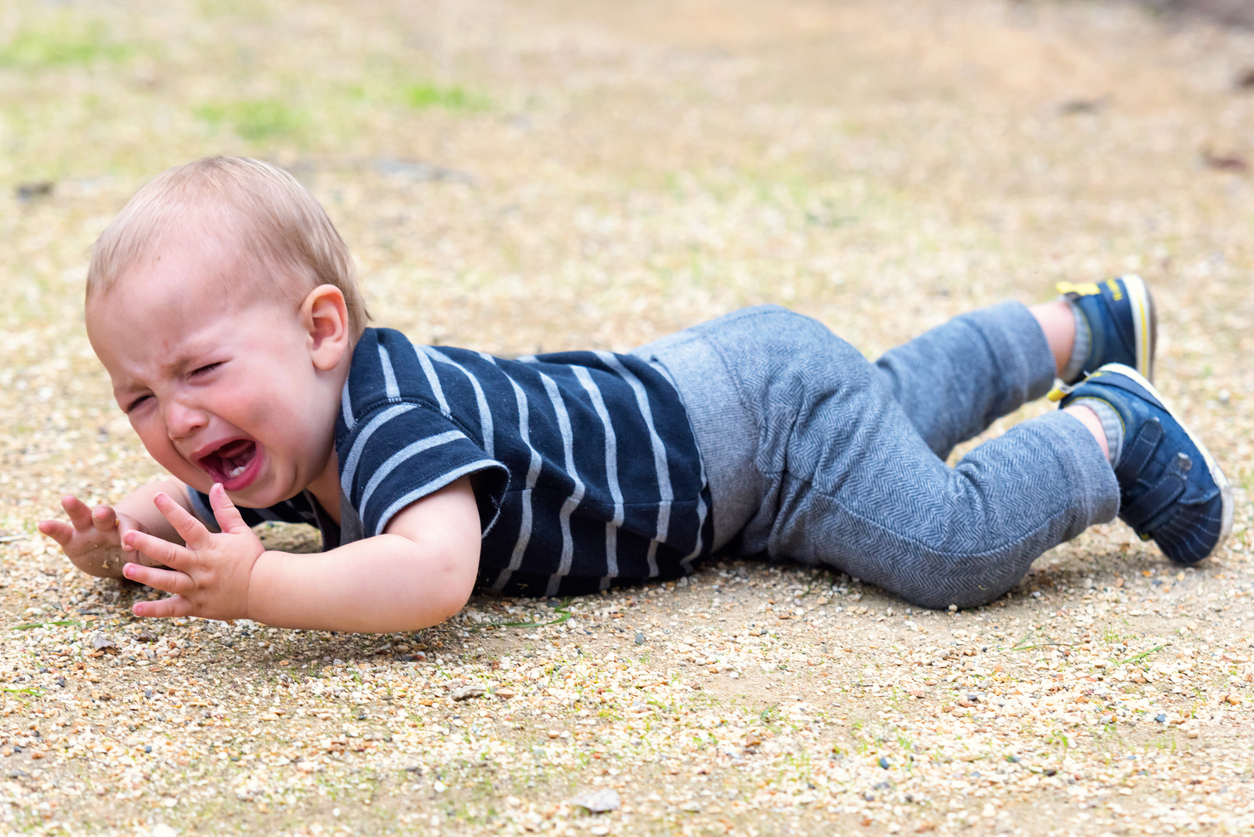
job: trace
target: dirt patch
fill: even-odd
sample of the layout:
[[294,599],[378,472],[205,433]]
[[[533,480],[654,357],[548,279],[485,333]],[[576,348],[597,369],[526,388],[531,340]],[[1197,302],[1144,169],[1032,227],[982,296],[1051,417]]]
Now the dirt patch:
[[[0,10],[0,274],[10,292],[0,318],[0,681],[0,815],[9,831],[42,834],[384,833],[561,834],[1096,833],[1248,830],[1254,822],[1251,503],[1254,480],[1254,253],[1251,244],[1254,97],[1235,84],[1254,53],[1249,32],[1159,18],[1132,4],[972,2],[441,2],[76,2],[72,11],[21,0]],[[1238,485],[1237,525],[1225,551],[1194,570],[1176,568],[1118,524],[1098,527],[1043,557],[1012,594],[984,609],[954,613],[921,611],[845,575],[715,559],[689,581],[558,602],[477,598],[450,624],[410,635],[352,636],[190,620],[136,622],[128,606],[149,591],[80,577],[33,528],[65,492],[112,499],[158,474],[119,414],[81,328],[82,283],[89,244],[137,186],[165,166],[219,152],[259,155],[290,166],[326,205],[358,260],[375,320],[418,339],[512,354],[568,348],[627,348],[746,304],[778,302],[819,318],[873,356],[964,310],[1005,299],[1045,300],[1056,283],[1139,270],[1153,286],[1162,316],[1158,382]],[[308,531],[275,526],[264,535],[276,547],[314,549]],[[575,800],[614,790],[620,806],[595,814]],[[994,426],[991,435],[1050,406],[1034,405]]]

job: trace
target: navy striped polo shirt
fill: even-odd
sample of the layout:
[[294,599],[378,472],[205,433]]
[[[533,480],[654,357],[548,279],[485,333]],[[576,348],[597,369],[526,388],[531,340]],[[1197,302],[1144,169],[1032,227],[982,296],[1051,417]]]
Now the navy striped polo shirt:
[[[708,489],[691,427],[676,389],[661,370],[639,357],[602,352],[564,352],[507,360],[464,349],[413,345],[401,332],[368,328],[356,345],[336,427],[336,446],[341,482],[341,526],[336,526],[308,492],[267,510],[239,510],[250,525],[269,519],[311,523],[322,529],[324,548],[383,533],[390,519],[409,504],[471,474],[483,530],[478,586],[506,595],[549,596],[584,594],[620,584],[674,578],[692,571],[693,562],[708,554],[712,531]],[[202,519],[213,521],[206,495],[193,492],[193,504]]]

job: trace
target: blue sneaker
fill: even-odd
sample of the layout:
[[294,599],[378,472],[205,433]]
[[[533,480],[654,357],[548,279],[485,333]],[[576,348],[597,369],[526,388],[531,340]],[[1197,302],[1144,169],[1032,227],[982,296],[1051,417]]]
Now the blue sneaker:
[[[1063,383],[1070,384],[1082,379],[1084,375],[1112,362],[1132,367],[1145,379],[1152,380],[1156,339],[1156,317],[1154,304],[1146,283],[1136,275],[1126,274],[1100,283],[1073,284],[1068,282],[1059,282],[1056,290],[1079,307],[1087,323],[1089,352],[1078,373]],[[1077,340],[1084,345],[1083,334]]]
[[1124,437],[1115,473],[1121,492],[1119,517],[1131,526],[1143,540],[1153,539],[1170,560],[1183,564],[1195,564],[1217,551],[1232,529],[1234,507],[1231,486],[1205,446],[1173,414],[1151,383],[1135,370],[1119,363],[1103,366],[1077,386],[1061,401],[1061,408],[1085,399],[1099,400],[1112,407],[1123,425]]

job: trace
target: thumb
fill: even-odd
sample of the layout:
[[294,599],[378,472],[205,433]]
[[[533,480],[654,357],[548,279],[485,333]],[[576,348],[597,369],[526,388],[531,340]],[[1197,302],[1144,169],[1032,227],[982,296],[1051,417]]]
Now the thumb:
[[124,551],[129,552],[135,552],[134,547],[127,544],[126,534],[131,531],[136,531],[147,534],[147,530],[135,519],[127,515],[117,514],[117,532]]

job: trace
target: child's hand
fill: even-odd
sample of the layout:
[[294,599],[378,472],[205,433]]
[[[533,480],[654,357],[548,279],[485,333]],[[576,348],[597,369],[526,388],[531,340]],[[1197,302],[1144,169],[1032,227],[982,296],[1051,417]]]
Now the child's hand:
[[140,602],[133,606],[135,616],[164,617],[195,616],[222,620],[248,617],[249,588],[253,566],[265,550],[260,540],[245,523],[220,484],[215,484],[208,495],[222,534],[211,534],[203,524],[164,493],[155,495],[153,502],[187,544],[180,546],[138,531],[129,532],[123,539],[124,543],[171,569],[160,569],[128,563],[123,571],[126,578],[174,594],[169,598],[153,602]]
[[62,505],[70,519],[69,523],[58,520],[43,520],[38,525],[39,531],[55,540],[76,567],[88,574],[99,577],[122,577],[124,564],[141,560],[141,556],[123,545],[123,538],[131,531],[144,532],[142,524],[130,516],[116,512],[112,506],[100,505],[91,509],[75,496],[68,495],[62,498]]

